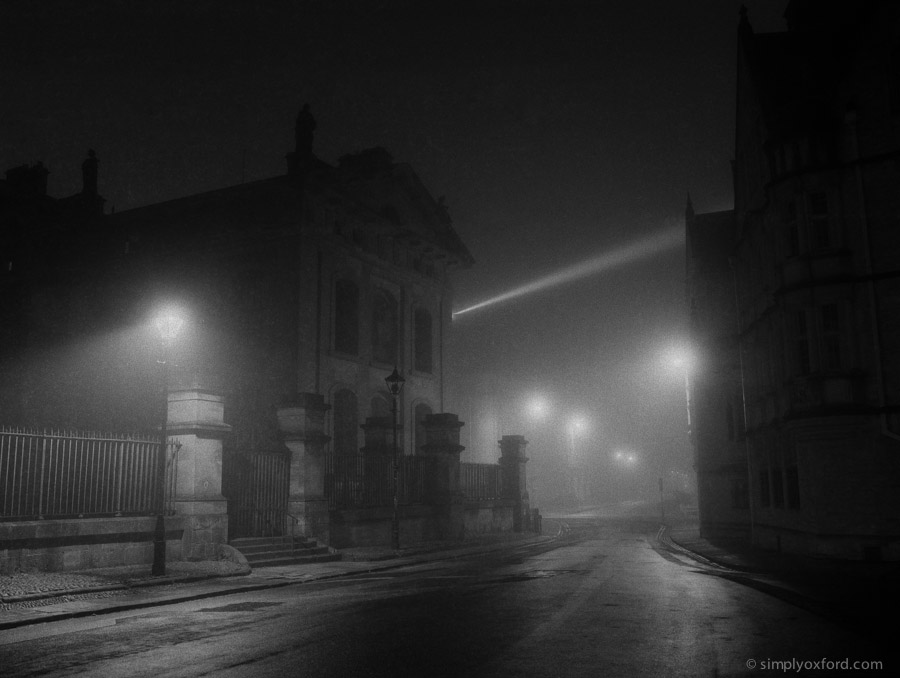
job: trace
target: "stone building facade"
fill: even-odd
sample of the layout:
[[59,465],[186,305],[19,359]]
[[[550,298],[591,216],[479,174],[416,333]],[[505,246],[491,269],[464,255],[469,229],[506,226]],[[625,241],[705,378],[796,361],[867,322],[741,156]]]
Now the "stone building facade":
[[[787,32],[756,35],[744,11],[738,30],[736,143],[734,166],[735,205],[730,243],[718,257],[718,269],[689,285],[693,313],[702,315],[714,308],[696,292],[717,287],[722,300],[733,285],[737,332],[698,320],[693,324],[700,337],[721,342],[717,360],[738,366],[739,390],[731,377],[720,382],[707,397],[722,404],[728,413],[695,411],[699,435],[710,420],[719,422],[718,446],[711,440],[696,440],[700,488],[712,486],[715,466],[740,465],[739,445],[746,445],[748,500],[746,519],[754,543],[764,548],[849,559],[900,559],[900,373],[900,247],[898,169],[900,154],[900,9],[892,2],[820,3],[793,0],[786,8]],[[702,517],[706,530],[737,517],[725,491],[708,494]],[[689,238],[699,236],[701,220],[716,217],[688,214]],[[728,439],[738,401],[742,411],[738,441]]]
[[[169,348],[169,388],[211,388],[225,396],[226,458],[286,452],[276,413],[307,393],[323,396],[328,454],[358,454],[365,442],[362,426],[368,418],[390,414],[390,398],[383,379],[396,367],[407,379],[399,403],[402,451],[414,455],[424,443],[424,418],[443,409],[443,338],[451,317],[451,271],[469,266],[473,260],[454,230],[446,207],[429,193],[410,166],[394,162],[387,150],[376,148],[345,156],[332,166],[311,153],[312,130],[302,120],[308,109],[298,116],[296,143],[284,175],[111,214],[103,214],[94,165],[85,162],[85,188],[77,201],[97,207],[88,219],[70,220],[61,208],[67,202],[46,197],[46,179],[35,195],[24,196],[9,179],[1,185],[5,222],[16,225],[21,237],[7,250],[2,283],[7,300],[2,317],[10,338],[0,356],[2,417],[9,423],[82,428],[153,428],[158,416],[160,344],[148,321],[161,305],[176,305],[186,317],[184,329]],[[26,168],[36,183],[38,170]]]

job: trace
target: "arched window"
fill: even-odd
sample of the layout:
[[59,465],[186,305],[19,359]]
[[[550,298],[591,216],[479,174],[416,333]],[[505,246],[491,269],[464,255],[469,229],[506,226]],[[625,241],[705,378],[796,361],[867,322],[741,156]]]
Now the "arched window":
[[414,454],[419,454],[422,446],[426,443],[426,438],[424,422],[426,417],[432,414],[432,410],[427,404],[417,404],[414,412],[415,420],[415,427]]
[[370,416],[375,417],[391,417],[391,406],[386,398],[380,396],[376,396],[372,398],[370,405]]
[[428,373],[432,373],[432,320],[431,315],[425,308],[416,308],[414,315],[414,364],[415,370]]
[[334,394],[333,401],[333,450],[336,455],[353,455],[359,453],[358,433],[359,429],[357,396],[349,389],[341,389]]
[[347,279],[342,279],[335,282],[335,304],[334,315],[335,319],[334,336],[334,347],[336,351],[358,356],[359,350],[359,288],[354,281]]
[[388,364],[396,364],[398,352],[398,306],[394,296],[383,290],[377,290],[374,295],[372,311],[372,344],[373,360]]

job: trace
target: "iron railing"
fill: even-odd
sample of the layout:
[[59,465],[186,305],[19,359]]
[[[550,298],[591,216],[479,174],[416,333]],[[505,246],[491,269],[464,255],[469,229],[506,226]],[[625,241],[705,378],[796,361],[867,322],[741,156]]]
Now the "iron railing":
[[460,463],[460,490],[465,498],[472,501],[483,501],[501,499],[503,490],[502,483],[502,476],[500,466],[496,464]]
[[[157,513],[157,456],[159,452],[159,438],[153,435],[104,433],[0,427],[0,521],[102,516],[149,515]],[[172,513],[177,464],[173,460],[181,445],[171,440],[168,446],[165,501],[165,513]]]
[[[367,455],[327,455],[326,462],[325,489],[330,508],[355,508],[389,506],[393,504],[393,464],[391,455],[371,454]],[[404,505],[425,503],[425,479],[429,459],[417,456],[401,456],[398,477],[398,503]]]
[[231,495],[228,504],[230,538],[243,537],[286,536],[288,528],[285,516],[288,507],[290,458],[287,454],[258,454],[248,457],[233,458],[228,480]]

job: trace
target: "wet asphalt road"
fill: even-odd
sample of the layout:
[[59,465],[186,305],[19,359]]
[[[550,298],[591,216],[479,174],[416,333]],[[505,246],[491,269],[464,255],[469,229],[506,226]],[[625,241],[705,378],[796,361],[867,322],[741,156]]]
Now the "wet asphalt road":
[[[19,641],[0,643],[0,674],[5,678],[24,676],[152,676],[157,677],[366,676],[682,676],[849,675],[847,669],[824,670],[822,661],[889,661],[884,644],[840,623],[804,610],[751,587],[715,575],[692,561],[659,548],[655,540],[658,523],[575,517],[566,521],[567,533],[554,543],[513,547],[493,553],[311,583],[33,627]],[[808,671],[784,670],[772,661],[810,662]]]

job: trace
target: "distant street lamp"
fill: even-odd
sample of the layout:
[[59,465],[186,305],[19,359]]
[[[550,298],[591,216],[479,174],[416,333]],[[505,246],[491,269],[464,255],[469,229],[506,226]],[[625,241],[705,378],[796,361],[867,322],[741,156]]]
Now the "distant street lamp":
[[156,520],[154,534],[154,549],[151,576],[164,576],[166,572],[165,499],[167,441],[168,375],[168,359],[169,349],[185,322],[184,316],[174,309],[166,309],[154,319],[154,325],[160,337],[162,346],[161,359],[157,361],[161,365],[162,395],[162,406],[159,449],[158,450],[156,475],[157,479],[156,512]]
[[582,416],[576,416],[571,419],[569,424],[570,444],[571,448],[572,462],[575,463],[577,459],[576,436],[587,428],[587,422]]
[[533,420],[541,420],[545,418],[548,413],[549,408],[545,400],[541,396],[536,396],[527,403],[527,412]]
[[398,372],[396,366],[392,373],[384,379],[392,398],[393,455],[393,462],[392,466],[393,474],[393,509],[392,522],[391,545],[393,550],[399,550],[400,546],[399,536],[400,532],[399,515],[399,468],[400,464],[398,442],[397,402],[403,387],[405,380]]

